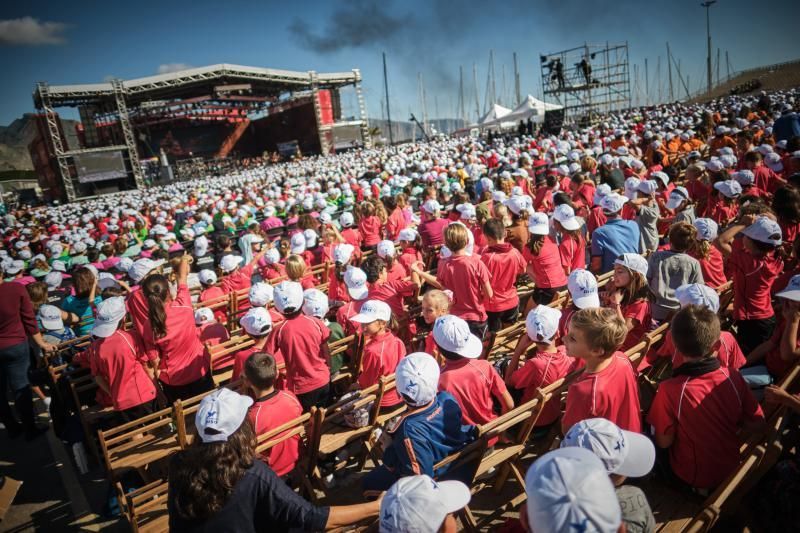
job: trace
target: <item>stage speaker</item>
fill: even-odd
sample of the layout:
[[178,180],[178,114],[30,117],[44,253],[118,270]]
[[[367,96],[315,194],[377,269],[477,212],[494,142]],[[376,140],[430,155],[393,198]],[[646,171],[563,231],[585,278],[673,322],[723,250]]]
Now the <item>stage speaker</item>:
[[549,135],[556,135],[560,134],[564,120],[564,112],[563,108],[558,110],[550,110],[545,112],[542,130]]

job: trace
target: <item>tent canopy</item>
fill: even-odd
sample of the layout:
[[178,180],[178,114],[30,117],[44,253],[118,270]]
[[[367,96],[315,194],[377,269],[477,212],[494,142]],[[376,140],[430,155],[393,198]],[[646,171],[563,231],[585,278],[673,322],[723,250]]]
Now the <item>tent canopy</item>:
[[482,126],[489,123],[492,123],[510,114],[512,110],[503,106],[498,104],[494,104],[488,112],[478,121],[477,125]]

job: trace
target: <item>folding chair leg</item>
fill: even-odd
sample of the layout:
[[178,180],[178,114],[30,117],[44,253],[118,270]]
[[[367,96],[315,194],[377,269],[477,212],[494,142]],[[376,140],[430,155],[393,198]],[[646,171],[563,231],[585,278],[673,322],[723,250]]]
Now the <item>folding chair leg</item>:
[[494,483],[494,491],[499,494],[501,492],[510,472],[510,467],[507,463],[502,465],[500,471],[497,476]]
[[479,531],[478,523],[474,515],[468,506],[464,506],[466,507],[457,513],[457,514],[461,519],[465,531],[475,532]]

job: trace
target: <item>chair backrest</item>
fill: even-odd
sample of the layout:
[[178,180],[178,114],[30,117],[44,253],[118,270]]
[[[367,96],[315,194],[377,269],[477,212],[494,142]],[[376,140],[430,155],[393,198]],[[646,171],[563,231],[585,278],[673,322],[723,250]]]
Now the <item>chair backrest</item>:
[[195,417],[199,409],[200,401],[210,393],[206,392],[184,400],[177,400],[173,406],[173,415],[177,429],[178,441],[183,450],[190,444],[194,434],[195,422]]
[[175,433],[170,429],[173,422],[173,408],[167,408],[110,429],[98,431],[98,438],[107,468],[113,479],[118,471],[127,468],[139,468],[163,458],[180,449],[180,443]]
[[129,522],[134,533],[149,531],[168,531],[168,511],[167,507],[168,491],[168,482],[163,480],[157,480],[140,487],[125,495],[125,505]]
[[638,366],[638,364],[643,358],[647,351],[649,344],[649,340],[645,337],[644,339],[624,352],[626,356],[634,367]]
[[546,305],[552,308],[561,310],[566,306],[569,300],[570,296],[568,290],[563,290],[557,292],[554,296],[552,301]]
[[491,361],[499,359],[503,357],[512,355],[521,336],[525,334],[525,322],[522,320],[496,332],[491,340],[487,358]]
[[310,434],[312,425],[311,421],[312,417],[311,413],[307,412],[296,418],[258,436],[257,440],[256,451],[257,454],[265,454],[271,449],[277,445],[296,436],[303,438],[307,438]]
[[247,335],[238,335],[226,341],[216,344],[207,343],[206,348],[208,352],[212,371],[216,370],[224,365],[229,366],[232,362],[233,355],[239,351],[250,347],[256,342]]

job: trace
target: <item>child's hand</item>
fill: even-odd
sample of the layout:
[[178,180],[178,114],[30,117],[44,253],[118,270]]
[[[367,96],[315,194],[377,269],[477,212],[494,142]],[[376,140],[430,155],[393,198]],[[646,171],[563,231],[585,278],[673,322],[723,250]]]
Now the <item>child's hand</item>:
[[774,385],[768,385],[764,390],[764,399],[765,403],[774,404],[783,404],[787,399],[792,398],[790,394],[784,390]]

